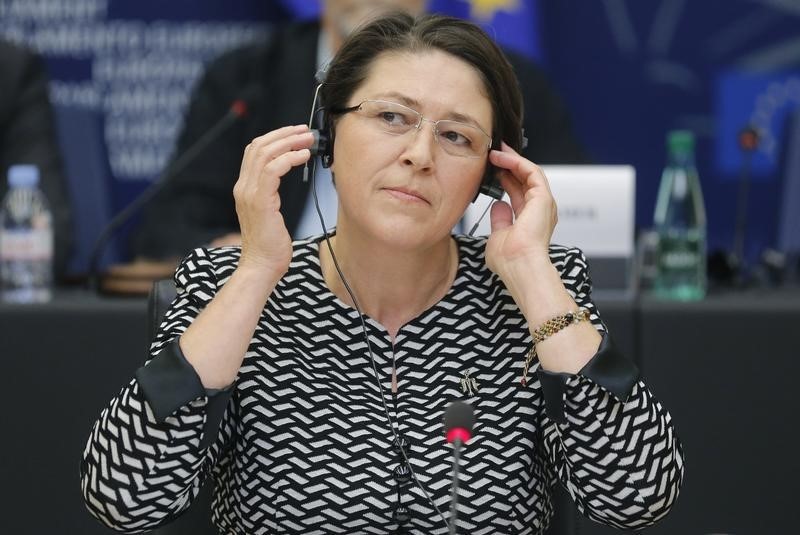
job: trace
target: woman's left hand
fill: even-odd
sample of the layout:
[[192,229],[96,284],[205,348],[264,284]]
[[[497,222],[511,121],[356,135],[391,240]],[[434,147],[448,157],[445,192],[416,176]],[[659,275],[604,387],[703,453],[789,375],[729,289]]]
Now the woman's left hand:
[[505,202],[496,202],[491,208],[491,223],[492,231],[487,243],[486,258],[488,267],[504,280],[518,267],[523,267],[543,258],[548,258],[549,245],[557,220],[557,208],[546,177],[540,167],[521,156],[510,147],[503,142],[501,150],[491,150],[489,156],[490,162],[499,169],[498,174],[501,184],[510,197],[511,205]]

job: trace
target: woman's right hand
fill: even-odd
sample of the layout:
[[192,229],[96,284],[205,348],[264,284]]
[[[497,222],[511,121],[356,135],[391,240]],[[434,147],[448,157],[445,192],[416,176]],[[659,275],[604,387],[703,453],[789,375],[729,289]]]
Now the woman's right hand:
[[281,201],[278,192],[281,179],[293,167],[303,164],[309,160],[313,136],[306,125],[296,125],[281,128],[254,139],[245,149],[238,179],[233,191],[236,209],[241,231],[242,247],[240,266],[249,266],[261,271],[267,270],[279,278],[287,271],[292,255],[291,237],[280,212]]
[[239,177],[234,189],[234,197],[241,230],[242,250],[238,268],[209,303],[180,337],[180,347],[185,357],[195,370],[206,388],[222,388],[231,384],[236,378],[267,300],[275,286],[288,269],[292,254],[291,238],[280,213],[280,200],[278,189],[281,178],[293,167],[308,162],[313,136],[304,124],[281,128],[254,139],[245,149]]

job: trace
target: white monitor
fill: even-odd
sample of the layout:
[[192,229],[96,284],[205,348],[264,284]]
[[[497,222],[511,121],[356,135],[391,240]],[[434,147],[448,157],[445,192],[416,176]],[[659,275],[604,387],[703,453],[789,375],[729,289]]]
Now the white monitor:
[[[595,289],[631,291],[633,287],[633,274],[635,215],[635,169],[628,165],[549,165],[542,166],[558,206],[558,222],[552,239],[553,243],[581,248],[590,262],[591,276]],[[469,232],[491,200],[481,195],[466,211],[463,221],[462,231]],[[473,235],[488,235],[491,227],[488,213]]]

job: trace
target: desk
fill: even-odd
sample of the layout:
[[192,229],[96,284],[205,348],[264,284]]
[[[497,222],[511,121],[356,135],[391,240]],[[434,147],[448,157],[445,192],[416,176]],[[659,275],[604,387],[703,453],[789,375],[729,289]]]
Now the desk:
[[722,297],[689,305],[647,301],[641,302],[640,347],[645,358],[644,372],[654,393],[670,410],[684,444],[687,470],[683,493],[671,515],[663,524],[647,532],[660,535],[721,533],[741,535],[784,534],[800,532],[800,509],[797,503],[800,472],[800,438],[797,393],[800,388],[800,292],[763,296],[756,294]]
[[[800,359],[794,345],[800,331],[800,294],[711,298],[703,303],[679,304],[604,298],[596,302],[618,345],[637,360],[654,392],[671,410],[687,453],[687,473],[683,494],[671,515],[647,534],[682,535],[717,533],[753,534],[793,532],[798,525],[795,482],[800,474],[795,427],[797,404],[791,398],[796,385],[789,382],[800,375]],[[142,298],[106,299],[79,293],[58,294],[53,304],[22,306],[0,305],[0,353],[6,373],[0,400],[4,409],[0,450],[4,533],[40,535],[104,535],[111,534],[86,513],[80,493],[78,471],[80,456],[91,427],[99,412],[131,377],[145,356],[147,337],[146,303]],[[583,520],[581,535],[617,533]]]
[[145,354],[147,333],[145,299],[117,300],[100,298],[80,293],[58,295],[52,304],[26,306],[0,305],[0,354],[5,372],[0,402],[3,408],[3,436],[0,447],[3,515],[1,531],[5,533],[41,535],[86,535],[115,533],[99,525],[85,510],[80,492],[79,463],[91,426],[109,401],[132,376]]

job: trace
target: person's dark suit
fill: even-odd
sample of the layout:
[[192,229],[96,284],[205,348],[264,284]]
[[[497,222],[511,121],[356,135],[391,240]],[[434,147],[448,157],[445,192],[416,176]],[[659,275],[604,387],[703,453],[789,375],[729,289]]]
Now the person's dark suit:
[[[208,152],[197,159],[169,183],[146,211],[134,245],[134,253],[149,258],[164,258],[181,256],[193,248],[225,234],[239,231],[232,193],[245,146],[255,137],[282,126],[307,123],[315,85],[319,23],[295,24],[276,31],[267,42],[247,46],[227,53],[210,65],[194,95],[174,154],[179,155],[226,113],[232,102],[255,85],[260,97],[251,105],[251,113],[222,136]],[[572,134],[566,110],[541,71],[520,56],[506,52],[519,78],[525,101],[524,123],[529,144],[523,154],[536,163],[581,163],[584,159],[583,153]],[[302,181],[302,169],[297,168],[282,179],[280,189],[282,211],[290,234],[296,226],[303,211],[310,184]]]
[[38,56],[28,50],[0,40],[0,132],[0,199],[8,191],[7,176],[9,166],[16,164],[35,164],[40,172],[40,187],[48,199],[53,216],[55,250],[54,255],[54,269],[57,278],[64,273],[72,242],[71,207],[62,168],[62,162],[56,138],[52,110],[48,95],[48,78],[42,61]]

